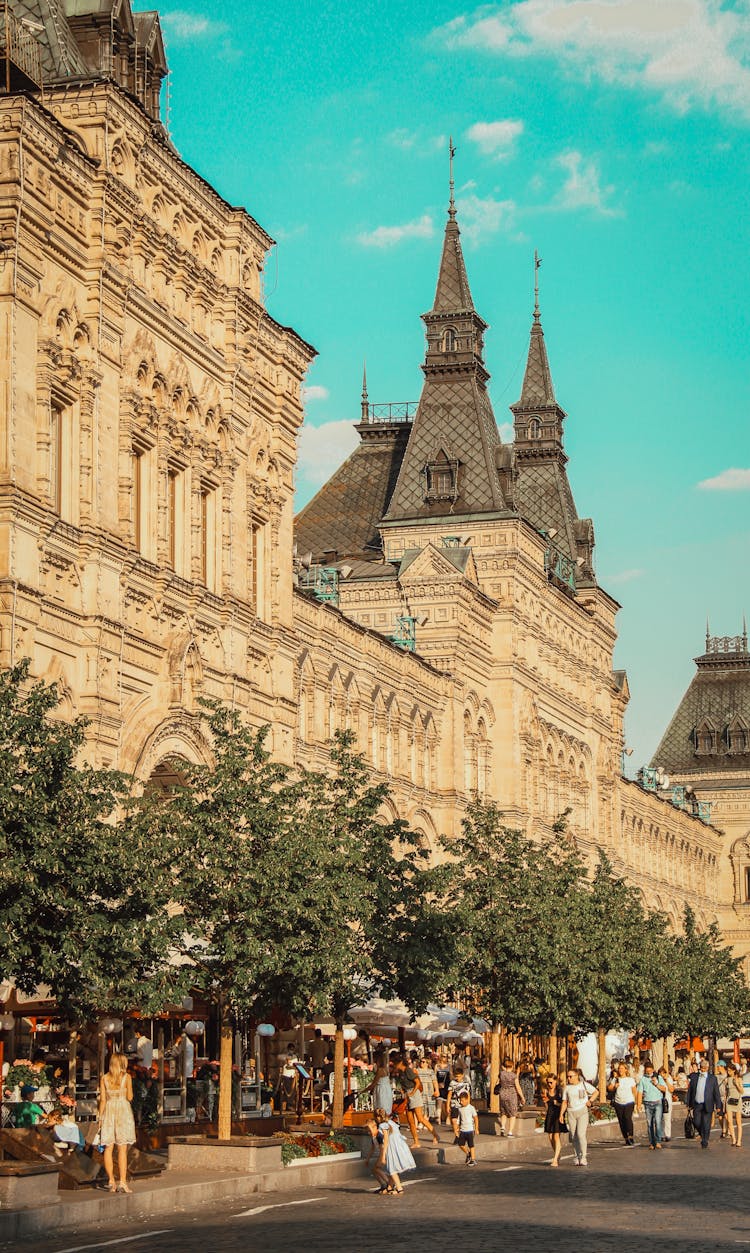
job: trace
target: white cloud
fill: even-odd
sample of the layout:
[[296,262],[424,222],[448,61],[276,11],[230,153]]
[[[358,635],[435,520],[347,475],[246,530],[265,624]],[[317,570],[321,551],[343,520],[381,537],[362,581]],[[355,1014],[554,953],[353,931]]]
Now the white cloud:
[[419,238],[431,238],[434,234],[434,225],[432,217],[425,213],[421,218],[400,225],[388,226],[379,226],[371,231],[360,233],[357,237],[357,242],[366,247],[373,247],[381,249],[392,247],[399,244],[405,240]]
[[501,440],[505,443],[513,443],[515,435],[515,430],[513,422],[507,422],[499,425],[499,432]]
[[750,468],[730,468],[723,471],[718,475],[699,482],[698,487],[703,490],[736,491],[750,490]]
[[304,402],[308,402],[328,399],[329,395],[328,389],[321,385],[308,385],[303,388],[302,397]]
[[481,153],[493,157],[498,160],[505,159],[512,155],[517,138],[523,133],[524,125],[521,120],[507,119],[491,122],[476,122],[466,132],[467,138],[477,144]]
[[579,151],[572,150],[557,157],[555,163],[565,171],[567,177],[555,200],[555,207],[565,210],[574,210],[586,208],[605,216],[615,216],[620,212],[608,206],[607,201],[614,191],[613,185],[602,186],[598,166],[594,159],[585,159]]
[[680,113],[696,106],[716,106],[750,117],[750,55],[747,36],[746,0],[731,8],[724,0],[512,0],[504,5],[488,5],[455,18],[434,33],[447,49],[479,49],[495,55],[518,56],[539,55],[553,57],[572,71],[630,87],[638,86],[657,92]]
[[209,17],[199,14],[195,14],[182,10],[174,10],[160,14],[160,21],[167,35],[176,41],[189,41],[199,39],[212,38],[226,33],[228,28],[224,23],[215,21]]
[[512,200],[497,200],[492,197],[480,197],[473,193],[459,198],[457,202],[458,216],[462,235],[476,246],[501,229],[508,231],[512,229],[515,223],[516,203]]
[[334,420],[318,426],[304,424],[299,436],[297,474],[307,485],[316,488],[326,482],[333,472],[355,448],[359,441],[353,422],[348,420]]

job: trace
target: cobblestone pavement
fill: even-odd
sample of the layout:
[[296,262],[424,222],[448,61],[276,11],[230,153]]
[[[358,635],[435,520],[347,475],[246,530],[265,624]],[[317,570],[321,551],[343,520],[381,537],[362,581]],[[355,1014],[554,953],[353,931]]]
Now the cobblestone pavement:
[[303,1253],[390,1253],[395,1249],[410,1253],[498,1253],[507,1249],[517,1253],[719,1253],[750,1245],[750,1196],[747,1185],[750,1145],[739,1151],[718,1140],[705,1152],[694,1142],[677,1141],[660,1152],[604,1144],[590,1149],[589,1168],[575,1168],[570,1157],[555,1171],[541,1157],[513,1165],[439,1166],[405,1177],[407,1188],[402,1197],[377,1197],[366,1177],[328,1188],[292,1193],[258,1195],[245,1203],[233,1203],[224,1210],[166,1215],[102,1229],[20,1242],[16,1247],[24,1253],[76,1253],[109,1248],[160,1253]]

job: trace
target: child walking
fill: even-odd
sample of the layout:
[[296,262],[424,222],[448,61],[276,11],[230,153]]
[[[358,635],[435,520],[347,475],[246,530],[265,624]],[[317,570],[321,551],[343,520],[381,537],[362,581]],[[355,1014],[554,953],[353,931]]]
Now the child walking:
[[469,1091],[462,1091],[459,1098],[458,1123],[458,1143],[465,1155],[467,1166],[476,1165],[475,1146],[475,1136],[479,1133],[478,1112],[471,1102]]

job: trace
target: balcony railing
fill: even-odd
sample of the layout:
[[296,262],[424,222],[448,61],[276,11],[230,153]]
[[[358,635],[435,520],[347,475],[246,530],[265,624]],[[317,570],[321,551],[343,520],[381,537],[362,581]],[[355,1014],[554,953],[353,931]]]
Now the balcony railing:
[[367,416],[363,415],[363,420],[372,423],[399,423],[412,422],[416,411],[418,402],[401,402],[367,403]]
[[41,48],[33,32],[10,10],[7,0],[0,3],[0,57],[2,61],[3,76],[2,89],[8,92],[19,86],[23,88],[24,84],[18,77],[28,80],[29,84],[41,88],[43,79],[42,72]]

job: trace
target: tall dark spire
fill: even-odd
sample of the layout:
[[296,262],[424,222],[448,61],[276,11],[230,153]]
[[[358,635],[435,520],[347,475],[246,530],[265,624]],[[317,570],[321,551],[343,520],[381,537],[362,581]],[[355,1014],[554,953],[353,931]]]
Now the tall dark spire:
[[534,256],[534,309],[526,367],[519,401],[511,407],[515,422],[515,452],[518,471],[518,507],[523,516],[540,531],[549,536],[556,549],[576,563],[575,583],[578,587],[595,583],[593,565],[594,532],[591,519],[579,519],[565,468],[567,458],[563,449],[563,423],[567,415],[556,400],[542,326],[539,299],[539,269],[541,261],[536,250]]
[[483,361],[483,338],[487,325],[474,308],[462,252],[453,183],[453,159],[456,151],[450,143],[450,198],[437,284],[432,310],[422,316],[426,327],[427,348],[423,368],[425,382],[401,469],[385,521],[503,510],[507,506],[498,472],[498,457],[501,447],[496,423],[486,386],[489,376]]
[[366,359],[363,364],[363,381],[361,399],[361,421],[366,423],[369,419],[369,403],[367,383],[366,364]]

